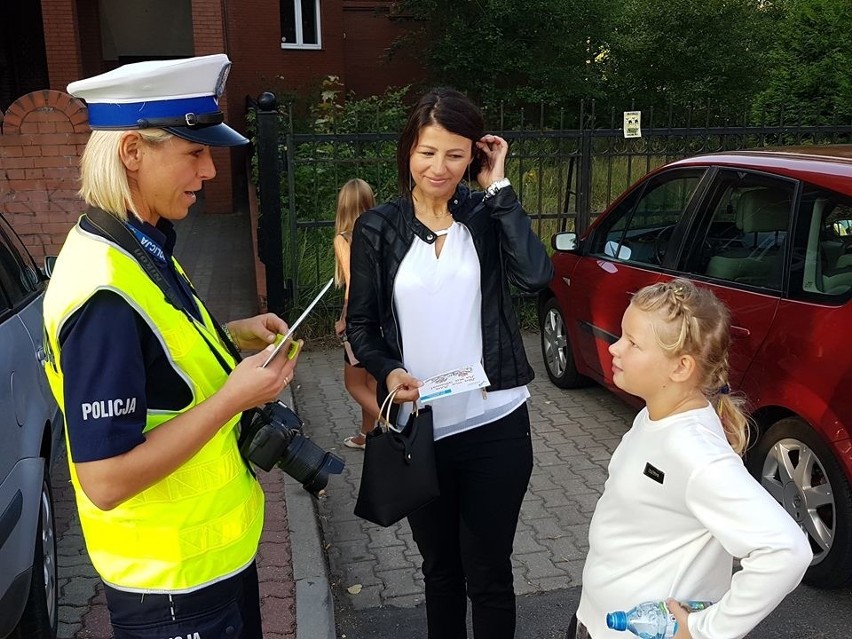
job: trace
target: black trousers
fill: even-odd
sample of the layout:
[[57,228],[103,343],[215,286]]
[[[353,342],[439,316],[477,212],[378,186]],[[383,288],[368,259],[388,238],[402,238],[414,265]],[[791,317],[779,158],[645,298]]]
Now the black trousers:
[[181,637],[205,639],[262,639],[258,577],[255,562],[235,576],[190,593],[170,595],[162,594],[144,594],[121,591],[105,585],[105,592],[115,639],[166,639],[172,637]]
[[511,556],[520,508],[527,489],[533,463],[528,410],[525,403],[507,416],[493,423],[436,441],[436,460],[441,496],[435,501],[408,517],[414,538],[422,555],[429,639],[466,639],[467,598],[470,597],[474,636],[479,639],[509,639],[515,636],[516,613]]

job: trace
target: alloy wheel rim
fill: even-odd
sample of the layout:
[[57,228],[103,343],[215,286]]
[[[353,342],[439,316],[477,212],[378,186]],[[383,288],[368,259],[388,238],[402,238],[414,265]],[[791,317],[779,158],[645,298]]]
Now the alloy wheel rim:
[[57,572],[55,534],[53,523],[53,510],[48,489],[46,485],[42,491],[41,502],[42,546],[42,564],[47,610],[51,626],[55,625],[57,612],[56,605],[57,584],[56,577]]
[[803,442],[794,438],[786,438],[777,442],[768,453],[763,465],[761,484],[787,511],[808,536],[814,553],[814,564],[821,562],[831,549],[835,537],[836,509],[832,488],[828,480],[828,476],[817,454]]
[[545,349],[545,360],[548,368],[555,377],[561,377],[565,372],[567,365],[567,356],[566,352],[567,342],[564,323],[560,314],[554,309],[550,309],[546,315],[543,328],[543,337]]

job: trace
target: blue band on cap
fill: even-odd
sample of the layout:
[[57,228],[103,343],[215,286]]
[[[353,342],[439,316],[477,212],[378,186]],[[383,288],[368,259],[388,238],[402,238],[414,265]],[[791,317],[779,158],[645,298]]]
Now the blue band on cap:
[[212,95],[199,97],[117,104],[118,103],[88,103],[89,126],[93,129],[104,128],[114,129],[123,128],[136,128],[140,119],[176,117],[181,119],[187,114],[200,115],[219,112],[218,101]]

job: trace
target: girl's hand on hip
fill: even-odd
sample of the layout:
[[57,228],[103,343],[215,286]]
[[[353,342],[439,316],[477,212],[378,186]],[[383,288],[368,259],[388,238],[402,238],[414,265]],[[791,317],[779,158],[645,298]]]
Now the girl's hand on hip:
[[386,378],[386,385],[389,392],[398,387],[396,395],[394,397],[394,403],[398,404],[416,401],[419,397],[419,387],[423,384],[419,380],[400,367],[391,371]]
[[669,610],[677,621],[678,625],[677,633],[674,635],[673,639],[692,639],[692,636],[689,631],[688,622],[689,611],[676,600],[671,598],[665,602]]
[[476,142],[476,146],[485,157],[485,161],[477,177],[477,182],[484,188],[505,177],[505,162],[508,152],[508,144],[505,139],[495,135],[487,134]]
[[346,327],[346,323],[344,319],[339,319],[335,321],[334,329],[335,327],[335,332],[338,337],[342,336],[345,332]]

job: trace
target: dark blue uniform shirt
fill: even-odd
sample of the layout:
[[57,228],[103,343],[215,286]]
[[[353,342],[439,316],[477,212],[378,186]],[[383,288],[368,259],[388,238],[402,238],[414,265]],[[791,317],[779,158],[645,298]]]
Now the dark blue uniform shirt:
[[[144,441],[143,433],[148,409],[178,410],[186,406],[192,398],[190,387],[172,367],[161,343],[147,323],[122,296],[110,291],[98,291],[69,319],[60,333],[65,396],[65,417],[72,460],[77,463],[105,459],[127,452]],[[150,254],[156,267],[170,283],[190,313],[200,319],[199,311],[192,296],[190,284],[174,270],[171,259],[176,236],[172,223],[162,218],[155,226],[139,221],[131,215],[128,223]],[[84,219],[82,225],[87,232],[96,232]]]

